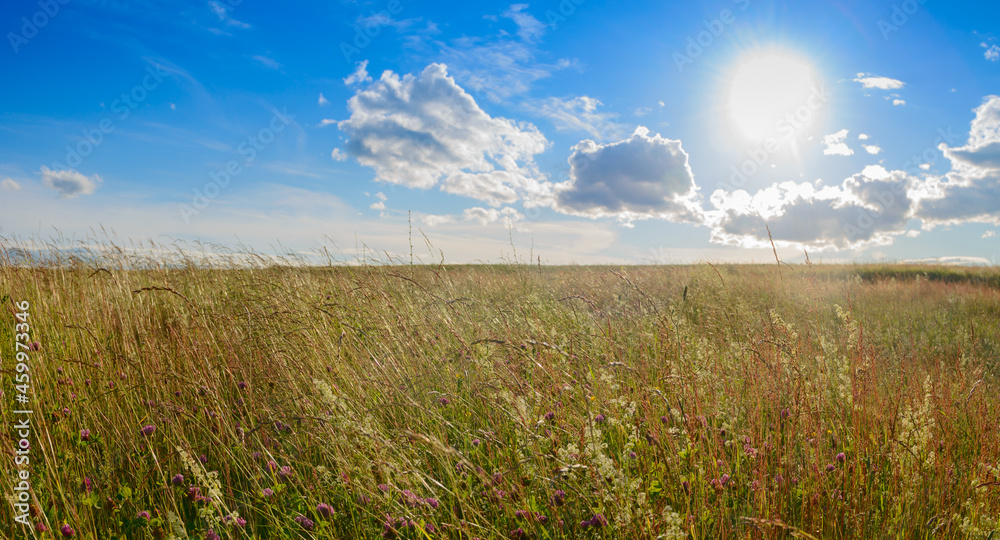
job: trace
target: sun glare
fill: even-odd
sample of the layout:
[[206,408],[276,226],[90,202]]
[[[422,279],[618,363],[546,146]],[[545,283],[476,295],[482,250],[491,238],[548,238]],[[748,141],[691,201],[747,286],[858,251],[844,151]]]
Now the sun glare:
[[771,53],[752,57],[740,63],[730,84],[728,104],[731,119],[743,134],[749,138],[758,139],[765,137],[780,129],[782,120],[799,108],[807,104],[811,95],[815,92],[815,79],[810,65],[787,54]]

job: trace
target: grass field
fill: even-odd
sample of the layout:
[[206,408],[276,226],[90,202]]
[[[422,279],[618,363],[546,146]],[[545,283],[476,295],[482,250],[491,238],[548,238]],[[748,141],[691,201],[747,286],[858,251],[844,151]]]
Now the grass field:
[[[103,265],[70,260],[31,267],[0,265],[4,444],[0,529],[35,538],[697,538],[998,538],[1000,527],[1000,277],[996,270],[881,266],[808,266],[544,267],[524,265],[199,268],[154,263],[130,271],[111,258]],[[29,344],[30,451],[18,455],[17,340]],[[16,506],[20,473],[29,476],[31,508],[25,517]],[[17,338],[15,325],[27,320],[30,336]]]

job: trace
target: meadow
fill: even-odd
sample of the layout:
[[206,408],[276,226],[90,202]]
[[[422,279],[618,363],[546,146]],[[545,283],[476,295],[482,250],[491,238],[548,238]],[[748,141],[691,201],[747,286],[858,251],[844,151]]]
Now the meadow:
[[[563,267],[514,264],[472,266],[381,264],[305,268],[259,262],[241,265],[166,264],[107,256],[106,260],[0,261],[3,455],[0,537],[108,539],[187,538],[384,538],[417,539],[998,538],[1000,526],[1000,275],[995,269],[835,265],[734,265]],[[24,302],[28,302],[31,425],[29,466],[17,465],[15,329]],[[16,522],[18,472],[28,471],[32,491],[28,526]]]

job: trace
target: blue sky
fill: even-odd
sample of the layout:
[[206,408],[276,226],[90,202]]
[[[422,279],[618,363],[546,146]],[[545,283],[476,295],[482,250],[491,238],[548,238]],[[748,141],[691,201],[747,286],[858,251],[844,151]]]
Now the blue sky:
[[761,261],[773,259],[768,230],[784,260],[860,261],[934,259],[1000,264],[1000,7],[981,2],[859,1],[776,2],[735,0],[614,4],[589,0],[461,5],[411,1],[273,3],[254,0],[154,1],[46,0],[6,2],[0,11],[6,43],[0,54],[0,236],[43,241],[57,235],[78,243],[110,235],[121,243],[204,244],[308,255],[324,250],[344,262],[365,255],[409,259],[411,222],[416,260],[466,262],[535,257],[546,263]]

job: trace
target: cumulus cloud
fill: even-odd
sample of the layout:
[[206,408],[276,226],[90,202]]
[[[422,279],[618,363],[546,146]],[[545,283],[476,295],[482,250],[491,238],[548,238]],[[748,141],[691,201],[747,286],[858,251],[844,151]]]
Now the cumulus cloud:
[[320,106],[324,106],[329,104],[329,102],[324,96],[321,92],[319,95],[318,101],[318,105]]
[[584,132],[599,140],[604,140],[623,136],[623,128],[613,120],[616,115],[609,113],[602,113],[597,110],[602,104],[599,100],[586,96],[581,96],[568,99],[553,97],[529,102],[527,108],[533,112],[551,119],[558,130],[563,130]]
[[866,151],[866,152],[870,154],[875,155],[879,154],[882,150],[879,146],[875,145],[862,145]]
[[483,225],[491,224],[503,219],[505,223],[509,220],[511,222],[516,222],[524,219],[524,215],[512,208],[507,207],[499,209],[491,208],[488,209],[479,207],[473,207],[463,211],[462,218],[467,221],[475,221]]
[[892,99],[892,104],[895,106],[902,106],[906,105],[906,101],[902,99]]
[[894,90],[903,88],[906,84],[902,81],[886,77],[863,73],[858,73],[856,78],[852,80],[861,84],[863,88],[868,89]]
[[768,227],[776,246],[806,246],[816,249],[848,249],[874,244],[888,244],[897,235],[904,233],[913,202],[908,195],[908,185],[915,181],[903,171],[886,171],[880,168],[865,170],[877,179],[860,172],[843,181],[840,185],[819,188],[809,183],[788,182],[775,184],[752,195],[742,190],[730,193],[718,189],[710,199],[717,210],[709,213],[709,223],[712,228],[712,240],[719,243],[749,247],[764,247],[770,244]]
[[[343,79],[345,85],[352,86],[371,82],[372,80],[367,71],[368,60],[364,60],[357,63],[355,71],[346,78]],[[321,93],[320,98],[320,104],[322,104],[325,100]]]
[[380,79],[361,89],[347,102],[351,117],[337,124],[348,137],[347,150],[360,164],[374,169],[376,180],[421,189],[438,186],[446,192],[468,196],[496,206],[522,199],[527,206],[547,204],[551,198],[551,186],[537,170],[532,158],[546,149],[549,143],[534,125],[490,116],[449,76],[445,64],[430,64],[421,74],[400,76],[390,71],[384,72]]
[[369,206],[370,209],[379,210],[383,210],[386,208],[385,203],[387,197],[383,192],[379,192],[375,194],[377,201]]
[[994,44],[990,45],[985,42],[981,43],[981,47],[985,49],[984,56],[988,61],[995,62],[1000,61],[1000,46]]
[[647,128],[639,127],[629,139],[603,145],[590,140],[584,140],[576,145],[569,159],[570,171],[568,180],[556,186],[556,209],[563,213],[593,217],[613,216],[626,223],[636,219],[657,217],[679,221],[696,221],[700,218],[694,200],[698,191],[688,160],[688,155],[683,149],[679,140],[669,140],[658,135],[650,136]]
[[335,161],[345,161],[349,156],[339,148],[334,148],[331,153],[331,158]]
[[823,143],[827,146],[824,150],[824,155],[834,155],[849,156],[854,154],[853,150],[848,147],[844,141],[846,140],[848,133],[848,129],[843,129],[835,133],[824,136]]
[[20,184],[10,178],[4,178],[0,183],[0,189],[10,191],[16,191],[21,189]]
[[59,192],[60,198],[72,198],[82,195],[92,194],[102,182],[101,178],[97,175],[90,177],[84,175],[72,169],[64,170],[51,170],[45,166],[41,166],[41,172],[43,184]]

